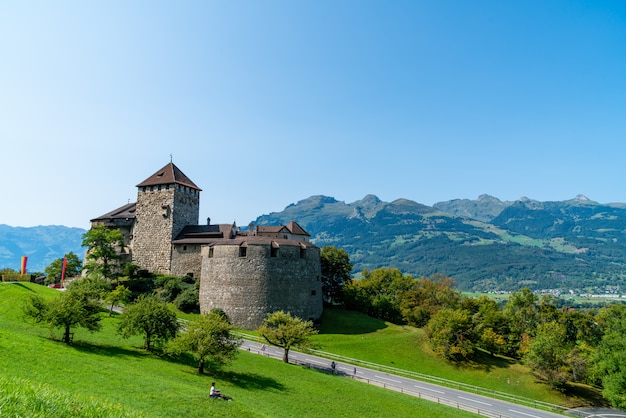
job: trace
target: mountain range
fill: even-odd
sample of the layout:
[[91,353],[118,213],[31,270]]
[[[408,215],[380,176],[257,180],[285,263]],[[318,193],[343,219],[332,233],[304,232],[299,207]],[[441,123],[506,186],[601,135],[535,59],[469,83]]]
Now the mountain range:
[[345,249],[354,265],[354,272],[381,267],[394,267],[418,277],[439,274],[454,278],[459,289],[478,291],[511,290],[526,286],[535,289],[589,290],[623,285],[626,278],[626,210],[623,203],[601,204],[582,196],[559,202],[541,202],[525,198],[505,202],[488,195],[482,195],[476,200],[459,199],[438,203],[430,207],[406,199],[384,202],[371,194],[361,200],[348,204],[326,196],[313,196],[286,207],[283,211],[259,217],[256,222],[262,225],[295,220],[311,234],[312,241],[321,247],[331,245]]
[[[626,205],[621,203],[601,204],[580,195],[568,201],[544,202],[523,198],[513,201],[503,201],[488,195],[481,195],[476,200],[456,199],[427,206],[404,198],[385,203],[372,194],[352,203],[346,203],[327,196],[318,195],[310,197],[288,206],[283,210],[258,217],[254,223],[260,225],[275,225],[295,220],[311,234],[311,240],[320,247],[330,245],[345,249],[349,255],[357,277],[364,268],[370,270],[381,267],[395,267],[417,277],[439,274],[454,278],[459,289],[470,291],[513,290],[525,286],[535,289],[587,290],[615,288],[626,284]],[[42,271],[52,261],[70,251],[82,256],[81,241],[84,230],[58,226],[19,228],[0,225],[0,266],[18,269],[20,256],[29,255],[29,270]]]
[[83,229],[56,225],[52,226],[16,227],[0,224],[0,268],[9,268],[20,272],[21,265],[21,256],[28,256],[27,269],[28,273],[41,272],[55,260],[61,258],[67,253],[72,252],[83,259],[85,249],[81,247],[82,235],[87,231]]

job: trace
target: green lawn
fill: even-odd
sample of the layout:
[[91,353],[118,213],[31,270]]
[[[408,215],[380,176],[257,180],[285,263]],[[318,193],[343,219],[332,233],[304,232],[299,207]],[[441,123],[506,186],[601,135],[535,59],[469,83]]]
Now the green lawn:
[[[39,417],[59,416],[76,417],[288,417],[298,416],[315,417],[388,416],[391,410],[394,416],[447,417],[468,417],[474,415],[344,378],[262,357],[242,351],[236,362],[220,371],[198,376],[194,361],[175,361],[143,352],[141,338],[122,339],[114,332],[118,318],[103,314],[103,331],[92,334],[81,329],[75,329],[74,344],[69,346],[51,339],[49,329],[23,322],[20,306],[29,294],[40,294],[46,297],[56,297],[57,291],[32,284],[0,284],[0,415]],[[233,402],[208,399],[208,389],[212,380],[216,380],[218,388],[233,398]]]
[[599,397],[599,391],[589,387],[577,386],[576,393],[565,394],[553,390],[547,385],[537,382],[530,370],[521,364],[508,359],[492,357],[486,354],[480,357],[477,362],[459,364],[445,361],[430,351],[423,330],[411,327],[395,325],[371,318],[358,313],[332,309],[325,309],[321,324],[320,334],[313,337],[316,349],[370,362],[456,381],[497,391],[551,403],[573,407],[588,404]]

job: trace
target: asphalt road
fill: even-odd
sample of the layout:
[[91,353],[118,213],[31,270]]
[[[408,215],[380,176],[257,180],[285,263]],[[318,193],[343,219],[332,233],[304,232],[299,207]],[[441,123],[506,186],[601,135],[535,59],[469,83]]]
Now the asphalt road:
[[[334,374],[340,377],[356,379],[363,382],[442,404],[476,413],[484,416],[502,418],[564,418],[562,414],[513,403],[468,392],[374,370],[340,362],[335,362]],[[290,363],[297,363],[328,372],[333,373],[332,360],[290,350],[289,357]],[[566,411],[567,415],[571,416],[593,418],[626,418],[626,413],[620,411],[585,408],[581,409]],[[279,359],[283,358],[283,349],[271,346],[265,346],[256,342],[245,340],[241,348],[252,353]]]

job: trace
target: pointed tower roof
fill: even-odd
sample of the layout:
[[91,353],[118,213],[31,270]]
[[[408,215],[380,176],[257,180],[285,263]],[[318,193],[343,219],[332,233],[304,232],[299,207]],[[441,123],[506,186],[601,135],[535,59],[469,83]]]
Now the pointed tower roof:
[[152,186],[170,184],[174,183],[179,184],[201,191],[201,189],[192,182],[177,166],[170,162],[167,165],[139,184],[136,187]]

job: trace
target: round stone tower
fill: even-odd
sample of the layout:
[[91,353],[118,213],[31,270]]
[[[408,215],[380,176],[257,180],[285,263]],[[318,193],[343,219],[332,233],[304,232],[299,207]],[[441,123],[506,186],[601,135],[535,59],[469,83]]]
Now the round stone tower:
[[201,189],[192,182],[181,170],[171,162],[139,184],[136,208],[136,223],[134,227],[132,246],[132,262],[144,269],[156,273],[169,274],[171,270],[172,241],[186,225],[197,225],[199,218],[199,196]]
[[316,320],[321,317],[323,308],[321,286],[320,249],[309,242],[253,236],[218,241],[202,248],[202,266],[200,290],[200,302],[201,312],[208,312],[215,308],[223,309],[233,323],[245,329],[257,329],[269,313],[279,310],[284,310],[305,320]]

